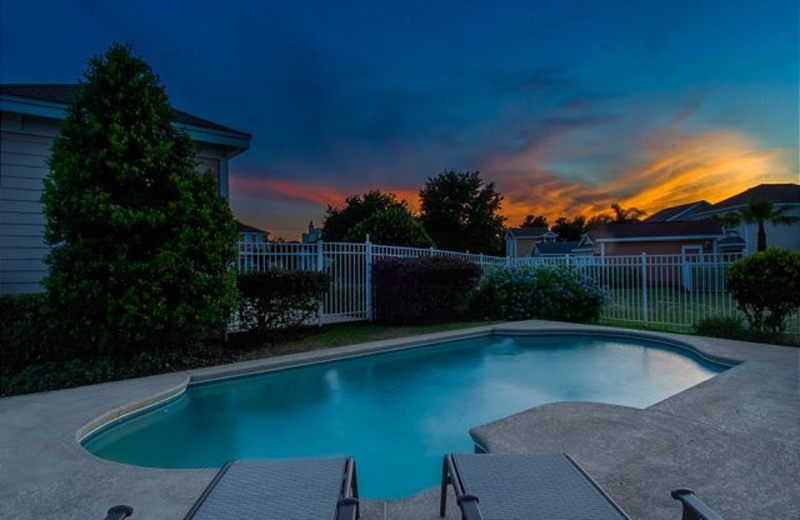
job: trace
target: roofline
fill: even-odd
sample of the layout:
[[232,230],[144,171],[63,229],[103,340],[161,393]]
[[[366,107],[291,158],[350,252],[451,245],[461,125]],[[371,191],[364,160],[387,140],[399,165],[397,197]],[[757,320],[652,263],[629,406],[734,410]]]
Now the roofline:
[[[506,235],[510,235],[512,237],[516,239],[531,239],[549,236],[553,236],[557,237],[561,235],[553,231],[548,229],[544,234],[539,235],[517,236],[513,233],[512,228],[508,228]],[[519,229],[524,229],[523,227]]]
[[[749,203],[745,203],[723,208],[713,209],[713,208],[699,212],[691,216],[695,217],[708,214],[714,214],[722,212],[728,212],[747,207]],[[800,202],[774,202],[774,206],[800,206]]]
[[678,240],[695,239],[699,240],[704,239],[716,239],[725,235],[719,234],[715,234],[713,235],[681,235],[659,236],[630,237],[620,238],[597,238],[597,243],[624,242],[655,241],[671,241]]
[[699,201],[695,203],[690,205],[681,211],[665,220],[668,222],[672,222],[677,218],[696,208],[696,207],[704,202],[705,201]]
[[[66,118],[66,105],[59,103],[11,95],[0,94],[0,110],[4,111],[60,120]],[[180,123],[174,123],[175,127],[186,131],[192,139],[196,141],[224,146],[231,149],[226,157],[231,158],[249,149],[251,137],[247,134],[227,132]]]

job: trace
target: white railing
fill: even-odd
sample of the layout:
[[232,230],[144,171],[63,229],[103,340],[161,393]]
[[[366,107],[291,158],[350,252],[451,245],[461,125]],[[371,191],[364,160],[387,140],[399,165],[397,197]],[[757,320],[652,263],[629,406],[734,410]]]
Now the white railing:
[[[378,245],[368,243],[342,243],[320,242],[313,244],[281,243],[256,244],[241,242],[238,266],[240,271],[266,271],[277,269],[322,271],[330,274],[330,289],[323,302],[319,315],[319,323],[372,320],[372,291],[371,266],[381,258],[436,256],[458,258],[478,264],[484,275],[498,268],[537,268],[543,266],[569,265],[586,274],[605,289],[608,296],[602,315],[604,321],[623,324],[642,324],[679,331],[689,331],[702,318],[712,316],[741,316],[726,287],[727,271],[741,255],[703,254],[663,255],[538,257],[510,258],[419,248]],[[800,336],[800,313],[788,319],[786,332]]]

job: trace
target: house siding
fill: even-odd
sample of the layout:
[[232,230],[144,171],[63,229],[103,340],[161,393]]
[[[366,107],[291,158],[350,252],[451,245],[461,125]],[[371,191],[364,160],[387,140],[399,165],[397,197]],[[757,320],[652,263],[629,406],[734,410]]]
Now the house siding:
[[[646,241],[624,242],[606,242],[604,247],[606,256],[614,256],[637,255],[644,253],[658,255],[681,254],[683,246],[699,246],[703,247],[703,252],[709,254],[714,252],[714,244],[715,240],[711,239],[694,240],[688,239],[668,241]],[[595,245],[598,249],[600,245]]]
[[[0,294],[38,293],[43,290],[40,281],[48,273],[44,259],[50,249],[43,241],[45,220],[40,200],[43,189],[43,180],[49,173],[47,162],[53,140],[58,133],[60,124],[58,120],[2,111],[0,115]],[[227,198],[227,159],[224,148],[198,142],[198,171],[211,170],[218,182],[221,194]]]

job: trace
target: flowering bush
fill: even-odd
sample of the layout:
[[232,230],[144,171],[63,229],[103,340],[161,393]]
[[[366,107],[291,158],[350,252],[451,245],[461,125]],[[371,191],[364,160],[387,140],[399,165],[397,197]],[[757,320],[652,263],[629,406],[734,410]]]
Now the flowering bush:
[[592,279],[573,267],[563,266],[528,267],[499,269],[488,275],[481,283],[473,302],[473,310],[481,318],[495,320],[520,320],[536,318],[578,322],[594,322],[599,318],[605,298],[605,293]]

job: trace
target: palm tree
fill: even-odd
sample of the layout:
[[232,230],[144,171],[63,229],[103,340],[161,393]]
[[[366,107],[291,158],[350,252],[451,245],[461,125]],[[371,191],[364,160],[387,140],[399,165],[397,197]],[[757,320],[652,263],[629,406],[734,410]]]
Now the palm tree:
[[766,238],[765,223],[768,222],[773,225],[788,225],[800,221],[800,217],[785,215],[784,212],[789,206],[783,206],[776,209],[774,201],[767,199],[760,200],[748,203],[741,211],[729,213],[719,218],[719,220],[728,225],[736,225],[741,222],[758,224],[757,247],[757,252],[765,251],[767,245]]
[[628,223],[639,222],[641,218],[647,214],[646,212],[634,207],[624,208],[618,203],[616,202],[611,205],[611,209],[615,212],[612,219],[613,223]]

